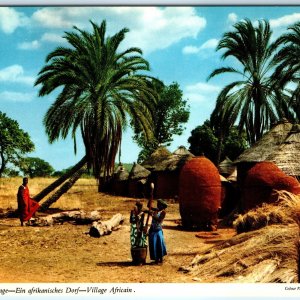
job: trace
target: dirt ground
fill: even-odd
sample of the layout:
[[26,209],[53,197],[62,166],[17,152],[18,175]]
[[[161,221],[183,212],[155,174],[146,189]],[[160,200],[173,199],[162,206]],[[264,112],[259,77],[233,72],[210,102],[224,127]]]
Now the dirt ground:
[[211,247],[215,244],[225,240],[235,234],[233,229],[220,228],[217,232],[211,234],[192,231],[184,231],[178,224],[180,219],[178,203],[169,203],[167,214],[164,224],[164,232],[168,254],[165,258],[163,265],[154,265],[147,256],[146,264],[142,266],[134,266],[131,259],[129,233],[130,228],[129,219],[129,211],[134,204],[135,199],[109,197],[104,195],[99,195],[99,199],[88,206],[89,210],[99,209],[103,215],[103,220],[108,219],[117,212],[124,214],[125,220],[120,229],[109,235],[98,238],[90,237],[87,233],[91,225],[76,225],[68,223],[47,227],[34,227],[30,226],[20,227],[18,218],[0,219],[0,283],[27,283],[31,282],[42,283],[74,283],[78,282],[87,283],[174,283],[186,283],[198,282],[202,279],[194,278],[179,271],[180,267],[189,264],[200,250]]

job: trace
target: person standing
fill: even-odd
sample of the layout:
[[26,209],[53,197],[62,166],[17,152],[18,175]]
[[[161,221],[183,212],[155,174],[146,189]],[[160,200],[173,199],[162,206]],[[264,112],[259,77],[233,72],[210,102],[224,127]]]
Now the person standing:
[[23,226],[25,221],[29,221],[30,219],[35,213],[39,207],[39,206],[38,202],[37,202],[31,198],[30,199],[30,195],[28,185],[28,179],[29,178],[25,177],[21,186],[19,187],[17,195],[18,209],[19,216],[21,224],[21,226]]
[[134,248],[147,247],[147,240],[145,231],[144,226],[144,220],[145,214],[142,210],[143,204],[139,201],[137,201],[134,208],[131,212],[130,217],[131,229],[130,233],[131,247]]
[[151,209],[149,213],[152,217],[152,220],[150,228],[148,233],[149,241],[149,245],[150,259],[155,261],[156,264],[162,264],[163,262],[163,257],[168,254],[167,253],[166,246],[163,233],[162,226],[163,221],[166,215],[166,213],[165,209],[167,208],[167,203],[163,200],[158,198],[157,203],[157,208],[155,209]]

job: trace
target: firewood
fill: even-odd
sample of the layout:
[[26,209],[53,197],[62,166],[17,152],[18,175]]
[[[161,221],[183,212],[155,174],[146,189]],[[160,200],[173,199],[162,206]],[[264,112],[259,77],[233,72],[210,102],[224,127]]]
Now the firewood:
[[113,230],[115,230],[119,229],[124,220],[124,216],[122,214],[118,213],[117,213],[110,219],[106,221],[95,221],[93,222],[88,234],[92,237],[96,237],[98,238],[104,235],[108,235],[112,233]]
[[62,224],[65,222],[72,222],[76,224],[90,224],[95,221],[101,220],[101,216],[99,211],[93,211],[89,212],[83,211],[79,210],[81,211],[66,211],[49,215],[47,216],[34,218],[30,220],[29,225],[34,226],[49,226],[57,224]]

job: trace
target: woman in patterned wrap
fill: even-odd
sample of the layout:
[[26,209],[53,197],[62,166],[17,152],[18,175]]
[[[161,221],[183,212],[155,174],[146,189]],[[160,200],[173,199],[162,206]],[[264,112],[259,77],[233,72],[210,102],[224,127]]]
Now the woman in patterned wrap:
[[142,210],[143,204],[139,201],[137,201],[133,210],[131,210],[130,218],[131,228],[130,234],[131,248],[136,248],[147,247],[147,239],[145,230],[144,225],[144,220],[145,214]]
[[155,261],[156,264],[162,264],[163,262],[163,257],[167,254],[165,242],[162,228],[162,224],[166,214],[167,203],[163,200],[158,198],[157,203],[157,208],[150,211],[150,213],[152,217],[152,221],[151,226],[149,230],[149,243],[150,259]]

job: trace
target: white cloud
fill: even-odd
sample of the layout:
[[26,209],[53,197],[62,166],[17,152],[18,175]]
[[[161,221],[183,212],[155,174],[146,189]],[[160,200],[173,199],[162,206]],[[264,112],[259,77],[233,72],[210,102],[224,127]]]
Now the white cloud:
[[0,82],[7,82],[18,83],[22,83],[30,85],[34,85],[33,84],[35,80],[33,77],[25,76],[24,75],[24,70],[22,66],[18,65],[12,65],[10,66],[0,70]]
[[217,98],[212,96],[217,96],[221,89],[221,87],[203,82],[198,82],[198,83],[191,85],[186,86],[184,94],[190,101],[195,102],[204,102],[208,99],[215,98]]
[[236,23],[238,21],[238,17],[237,14],[233,13],[231,13],[228,15],[228,19],[227,19],[229,23]]
[[193,46],[188,46],[184,47],[182,51],[184,55],[185,54],[195,54],[203,52],[209,50],[213,49],[214,51],[217,46],[219,41],[216,39],[211,39],[209,40],[208,40],[199,47]]
[[19,44],[18,47],[19,49],[26,50],[32,50],[40,48],[41,44],[38,40],[33,40],[35,41],[28,42],[24,42]]
[[19,102],[28,102],[32,101],[35,97],[36,95],[33,93],[23,93],[8,91],[4,91],[0,93],[0,101],[4,101]]
[[[75,25],[82,29],[86,29],[90,30],[91,26],[87,20],[92,20],[97,24],[101,23],[104,18],[107,22],[107,31],[110,36],[126,26],[131,30],[126,36],[123,47],[127,47],[138,46],[146,53],[165,48],[185,38],[195,38],[202,29],[206,26],[206,22],[205,18],[199,17],[196,12],[195,8],[189,7],[168,7],[164,8],[160,7],[71,7],[51,8],[42,8],[35,12],[32,17],[33,22],[38,26],[54,30],[60,29],[69,30]],[[46,37],[42,38],[45,42]]]
[[0,7],[0,28],[4,33],[9,34],[13,33],[18,27],[20,27],[24,26],[28,24],[29,20],[23,13],[17,12],[14,8],[4,7]]
[[185,54],[195,54],[199,53],[200,49],[199,51],[200,47],[192,46],[185,46],[182,51],[184,55]]
[[63,43],[65,40],[61,35],[53,33],[46,33],[42,35],[41,41],[43,41],[57,43]]
[[272,28],[285,27],[286,27],[300,21],[300,13],[295,13],[293,14],[284,16],[280,18],[276,19],[272,19],[270,20],[270,24]]

